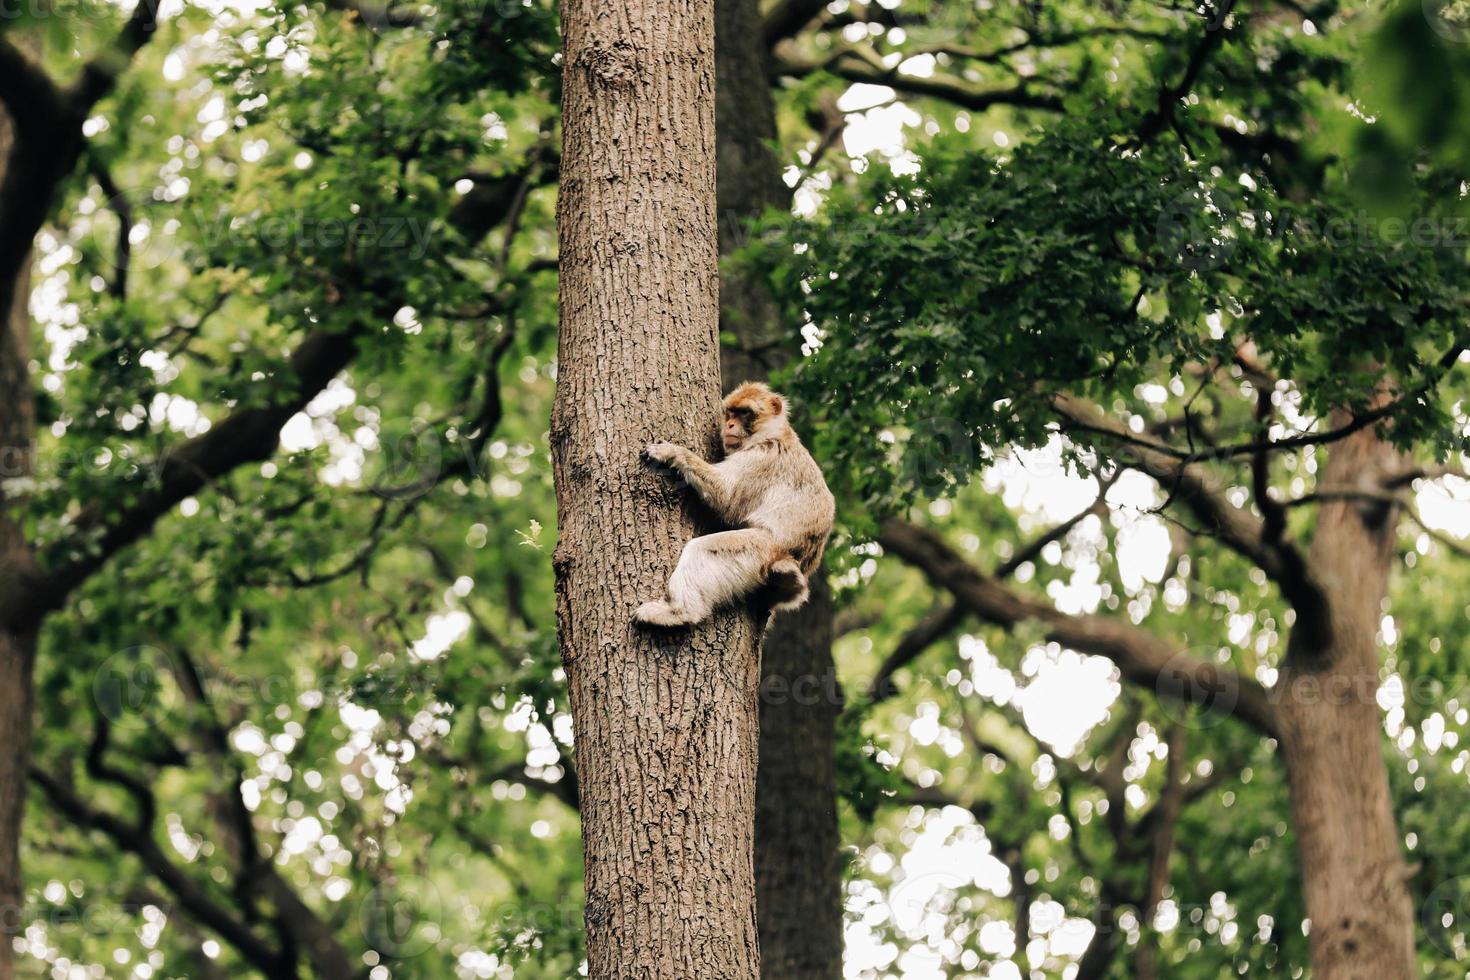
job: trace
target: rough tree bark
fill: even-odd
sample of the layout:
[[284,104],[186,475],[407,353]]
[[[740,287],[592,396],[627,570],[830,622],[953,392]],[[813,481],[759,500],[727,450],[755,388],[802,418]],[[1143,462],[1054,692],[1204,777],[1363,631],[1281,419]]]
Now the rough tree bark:
[[[800,611],[778,617],[764,643],[761,664],[760,745],[756,797],[756,865],[757,913],[764,980],[837,980],[841,975],[843,949],[840,844],[836,808],[835,723],[843,704],[831,652],[833,607],[825,579],[816,580],[811,601]],[[769,208],[787,207],[790,195],[773,148],[778,136],[766,49],[757,0],[716,0],[718,203],[721,254],[728,254],[744,242],[744,222]],[[788,362],[799,339],[764,286],[727,269],[721,276],[721,330],[734,339],[722,357],[725,389],[747,379],[763,379]]]
[[[11,980],[15,975],[13,938],[23,926],[24,893],[20,867],[19,841],[28,779],[36,633],[34,625],[5,614],[0,617],[0,980]],[[34,559],[13,506],[5,499],[5,481],[30,475],[34,416],[29,377],[30,339],[27,276],[23,271],[10,294],[15,298],[0,324],[0,594],[8,594],[34,574]],[[0,109],[0,179],[14,144],[9,117]]]
[[[1288,655],[1276,692],[1282,755],[1287,771],[1308,915],[1313,976],[1321,980],[1380,980],[1415,976],[1413,908],[1382,748],[1382,716],[1376,701],[1380,661],[1378,636],[1388,577],[1393,561],[1397,514],[1391,504],[1338,499],[1322,503],[1309,556],[1326,595],[1327,634],[1295,628]],[[1370,486],[1385,474],[1404,467],[1397,453],[1370,428],[1333,445],[1320,481],[1326,487]]]
[[551,430],[560,533],[555,555],[559,634],[574,719],[584,845],[588,958],[591,978],[704,977],[751,980],[759,976],[753,865],[759,629],[750,610],[730,610],[691,630],[654,634],[632,626],[635,606],[660,593],[685,540],[698,531],[685,491],[640,464],[641,447],[664,438],[713,451],[719,416],[718,300],[714,184],[714,0],[564,0],[562,11],[564,46],[563,148],[559,210],[561,288],[558,381]]
[[842,867],[836,806],[835,723],[842,704],[831,653],[833,605],[825,577],[813,576],[812,598],[802,610],[778,618],[764,643],[756,820],[757,905],[763,980],[836,980],[842,975],[843,939]]

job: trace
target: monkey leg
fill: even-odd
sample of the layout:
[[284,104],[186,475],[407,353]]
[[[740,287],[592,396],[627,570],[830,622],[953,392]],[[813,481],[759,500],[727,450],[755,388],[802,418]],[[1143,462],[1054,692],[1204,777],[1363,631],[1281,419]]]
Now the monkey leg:
[[775,547],[773,537],[765,530],[753,528],[717,533],[696,538],[687,543],[669,581],[667,600],[644,603],[635,613],[635,619],[644,624],[670,627],[694,624],[707,619],[717,607],[752,592],[764,582],[766,570]]

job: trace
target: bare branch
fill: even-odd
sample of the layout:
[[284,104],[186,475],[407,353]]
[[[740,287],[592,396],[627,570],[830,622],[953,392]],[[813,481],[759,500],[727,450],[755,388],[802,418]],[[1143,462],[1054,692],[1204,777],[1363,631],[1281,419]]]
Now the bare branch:
[[1270,495],[1270,482],[1271,440],[1269,435],[1270,423],[1273,412],[1271,387],[1259,387],[1257,393],[1256,422],[1261,433],[1260,442],[1261,447],[1251,458],[1252,488],[1257,507],[1263,515],[1262,540],[1269,547],[1278,549],[1282,546],[1286,528],[1286,509]]
[[84,117],[99,100],[110,92],[135,55],[157,30],[157,16],[160,0],[139,0],[127,23],[113,42],[84,65],[80,75],[67,93],[73,113]]
[[1172,124],[1179,105],[1189,94],[1207,62],[1223,44],[1228,19],[1237,0],[1223,0],[1207,25],[1203,36],[1192,51],[1183,75],[1177,84],[1163,87],[1159,93],[1156,107],[1145,119],[1139,130],[1139,138],[1145,142]]
[[34,766],[30,776],[58,811],[80,827],[99,830],[120,849],[136,856],[148,870],[181,904],[191,918],[213,931],[238,951],[242,957],[268,976],[295,977],[295,965],[284,953],[276,951],[252,931],[248,924],[216,900],[207,889],[168,857],[149,833],[87,803],[76,791],[56,777]]
[[0,310],[13,308],[21,276],[35,236],[51,211],[59,184],[73,172],[84,147],[82,124],[99,99],[111,91],[122,71],[155,31],[159,0],[139,0],[128,22],[113,41],[85,65],[74,84],[60,92],[50,78],[6,39],[0,36],[0,99],[11,109],[19,134],[3,167],[4,175],[0,183]]
[[1362,489],[1355,487],[1327,487],[1303,495],[1286,502],[1283,506],[1292,508],[1334,501],[1357,501],[1401,508],[1410,520],[1432,539],[1460,557],[1470,557],[1470,545],[1427,524],[1412,502],[1401,491]]
[[[932,645],[959,628],[969,614],[959,603],[946,605],[937,606],[903,636],[875,674],[867,695],[869,701],[876,704],[894,695],[897,690],[893,682],[894,674],[914,661]],[[1002,580],[1007,579],[1021,566],[1036,559],[1049,544],[1063,539],[1087,517],[1106,514],[1105,496],[1113,480],[1105,480],[1096,501],[1084,510],[1057,525],[1020,549],[994,570],[994,578]]]
[[1462,466],[1440,465],[1417,466],[1388,476],[1383,483],[1385,489],[1395,489],[1408,486],[1421,479],[1432,481],[1448,477],[1470,481],[1470,474]]
[[244,463],[265,460],[273,454],[279,442],[279,430],[295,414],[304,408],[350,361],[357,351],[357,338],[365,327],[358,323],[342,333],[318,331],[308,335],[290,359],[289,368],[296,385],[286,398],[272,405],[240,409],[204,433],[173,448],[152,466],[158,478],[118,515],[86,514],[78,521],[78,533],[95,545],[10,598],[18,617],[30,617],[32,622],[55,608],[117,552],[147,534],[159,518],[183,500]]
[[1116,477],[1103,481],[1100,492],[1094,503],[1069,519],[1065,520],[1020,549],[993,571],[994,578],[1003,580],[1008,578],[1025,563],[1036,561],[1050,544],[1063,540],[1080,524],[1090,516],[1104,517],[1107,513],[1106,494]]
[[[186,698],[194,707],[202,730],[204,750],[217,770],[229,775],[219,793],[213,795],[218,825],[223,832],[229,853],[237,865],[236,893],[246,902],[257,895],[266,898],[273,911],[272,918],[279,933],[289,939],[289,948],[304,950],[316,973],[325,980],[358,980],[364,971],[357,968],[327,922],[311,908],[277,872],[268,859],[263,859],[252,815],[240,791],[245,771],[230,746],[227,731],[210,700],[197,665],[187,650],[176,649],[178,682]],[[248,611],[242,613],[240,646],[243,653],[249,644],[252,620]]]
[[777,75],[801,78],[819,71],[826,71],[847,81],[887,86],[910,96],[939,98],[959,107],[979,112],[997,105],[1006,105],[1050,111],[1060,111],[1063,103],[1059,94],[1035,90],[1033,80],[1023,79],[1015,85],[1001,88],[978,86],[957,77],[938,74],[924,77],[900,73],[897,66],[890,69],[869,45],[846,45],[823,59],[801,61],[789,58],[778,60],[774,67]]
[[1027,621],[1042,624],[1047,638],[1073,650],[1113,660],[1125,679],[1165,696],[1204,698],[1206,709],[1236,715],[1268,735],[1276,732],[1276,717],[1267,692],[1260,684],[1227,666],[1191,656],[1163,638],[1114,616],[1064,614],[1048,603],[1023,597],[975,568],[934,532],[899,519],[886,522],[878,538],[884,549],[923,572],[932,583],[949,591],[968,612],[986,621],[1008,629]]
[[106,166],[93,154],[89,154],[87,167],[97,181],[107,203],[118,219],[119,227],[114,249],[115,253],[113,263],[115,271],[114,277],[108,288],[109,294],[119,300],[126,299],[128,277],[131,255],[131,233],[135,222],[129,203],[119,190]]
[[781,41],[794,36],[825,11],[828,0],[778,0],[763,16],[762,32],[767,47],[773,47]]
[[869,687],[867,698],[872,704],[880,703],[898,693],[893,678],[897,671],[909,665],[935,643],[958,628],[969,615],[961,604],[952,602],[936,606],[902,637],[880,666]]
[[529,154],[523,166],[506,174],[494,175],[478,172],[466,175],[474,184],[450,209],[447,218],[449,224],[470,240],[478,240],[504,221],[516,206],[525,186],[539,187],[555,184],[558,172],[558,152],[554,144],[548,142],[541,144]]
[[878,609],[860,609],[850,606],[838,611],[834,617],[833,628],[834,640],[871,627],[882,619],[882,611]]
[[[1281,439],[1215,446],[1203,453],[1192,449],[1182,450],[1157,440],[1136,435],[1116,424],[1098,427],[1084,419],[1072,418],[1062,429],[1108,436],[1123,443],[1186,463],[1206,458],[1218,462],[1253,454],[1264,448],[1270,451],[1290,450],[1336,442],[1391,418],[1394,414],[1423,400],[1456,364],[1461,353],[1467,349],[1465,337],[1458,338],[1438,359],[1434,366],[1435,372],[1424,382],[1415,388],[1359,414],[1344,412],[1349,420],[1333,429],[1318,433],[1306,433]],[[1054,404],[1076,401],[1064,394],[1054,397]]]
[[[1135,448],[1122,463],[1154,478],[1164,487],[1171,501],[1177,501],[1194,515],[1206,532],[1219,538],[1225,545],[1256,564],[1274,581],[1297,611],[1299,627],[1319,636],[1327,636],[1327,599],[1301,551],[1287,539],[1268,540],[1266,525],[1252,514],[1229,503],[1222,488],[1200,463],[1183,460],[1164,445],[1132,436],[1121,422],[1106,416],[1092,406],[1065,394],[1053,396],[1053,406],[1064,419],[1063,429],[1073,428],[1110,436],[1130,443]],[[1269,445],[1281,446],[1284,440]]]
[[1164,785],[1157,802],[1151,810],[1151,850],[1142,913],[1145,921],[1151,920],[1154,910],[1164,895],[1179,817],[1188,798],[1185,785],[1183,781],[1187,732],[1184,726],[1176,724],[1170,729],[1167,740],[1168,752]]
[[0,100],[9,112],[18,132],[23,139],[31,139],[54,123],[55,119],[63,114],[63,95],[49,76],[17,46],[0,33]]

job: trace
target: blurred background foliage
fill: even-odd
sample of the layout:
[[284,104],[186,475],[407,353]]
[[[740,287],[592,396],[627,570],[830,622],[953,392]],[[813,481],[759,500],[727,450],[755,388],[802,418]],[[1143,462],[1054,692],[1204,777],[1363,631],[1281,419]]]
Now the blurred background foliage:
[[[1234,325],[1246,316],[1301,418],[1368,401],[1386,374],[1413,391],[1393,434],[1428,463],[1459,460],[1466,432],[1460,388],[1440,354],[1464,340],[1463,137],[1470,29],[1437,3],[1206,4],[834,1],[773,52],[772,84],[795,209],[753,229],[744,261],[771,278],[812,352],[788,379],[843,505],[835,571],[850,977],[1073,976],[1097,925],[1119,937],[1099,976],[1302,976],[1306,961],[1299,882],[1280,763],[1255,731],[1122,685],[1108,663],[953,613],[945,596],[871,543],[882,516],[917,515],[981,567],[996,569],[1064,518],[1090,514],[1007,574],[1065,606],[1113,611],[1264,680],[1278,667],[1289,616],[1257,570],[1206,537],[1187,541],[1162,510],[1166,488],[1103,473],[1085,432],[1063,443],[1042,408],[1057,389],[1079,392],[1138,424],[1204,427],[1233,443],[1255,432],[1255,392],[1239,366],[1208,387],[1190,365],[1234,362]],[[558,35],[549,1],[445,0],[431,4],[178,4],[87,128],[87,155],[38,243],[33,281],[42,435],[27,521],[53,563],[93,548],[78,518],[120,511],[154,480],[160,450],[293,383],[287,353],[312,331],[356,337],[358,360],[283,431],[281,452],[190,497],[49,622],[40,662],[37,776],[24,843],[31,922],[22,939],[36,976],[271,976],[232,936],[288,948],[319,927],[356,976],[568,978],[581,963],[581,875],[570,728],[556,647],[550,557],[556,518],[545,432],[554,380]],[[1384,628],[1385,744],[1423,916],[1423,976],[1465,976],[1469,579],[1457,537],[1406,522]],[[111,3],[76,3],[11,21],[61,78],[121,21]],[[1420,490],[1430,524],[1470,530],[1464,484]],[[1296,495],[1311,489],[1316,454],[1307,446],[1277,472]],[[1154,847],[1167,820],[1176,844],[1161,868]],[[1407,233],[1419,217],[1437,222],[1423,243]],[[1139,906],[1162,874],[1152,916]]]

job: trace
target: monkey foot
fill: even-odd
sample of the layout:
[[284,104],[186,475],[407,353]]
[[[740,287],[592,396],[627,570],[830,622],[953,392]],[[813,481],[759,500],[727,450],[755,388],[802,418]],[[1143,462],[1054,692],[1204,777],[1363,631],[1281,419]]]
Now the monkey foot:
[[766,572],[765,586],[773,609],[784,611],[794,610],[805,603],[809,595],[809,589],[806,577],[795,560],[787,558],[771,563]]
[[684,610],[678,608],[665,601],[652,601],[642,604],[636,611],[634,617],[637,622],[646,625],[669,627],[675,627],[689,625],[697,621]]

